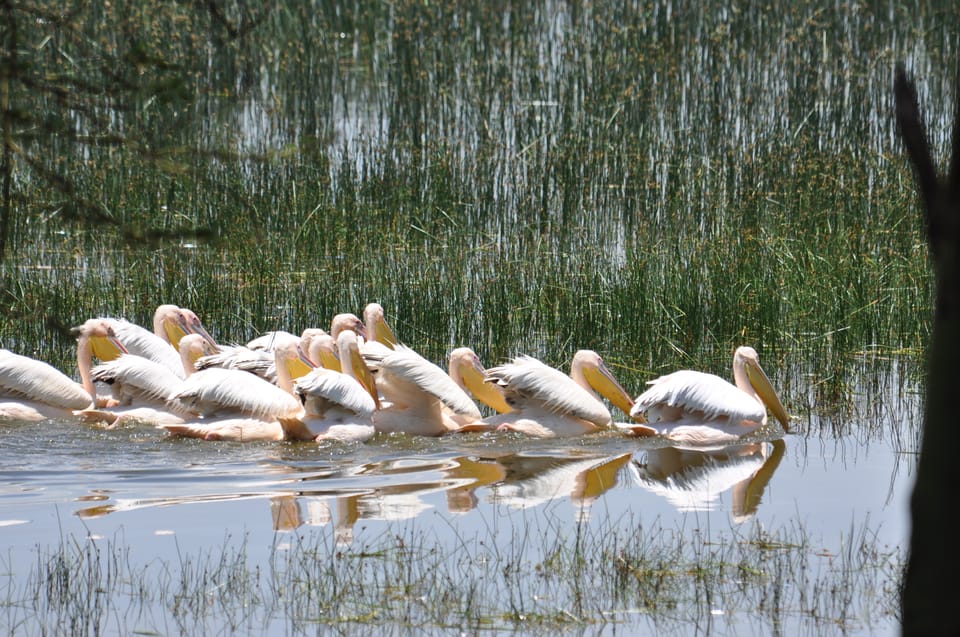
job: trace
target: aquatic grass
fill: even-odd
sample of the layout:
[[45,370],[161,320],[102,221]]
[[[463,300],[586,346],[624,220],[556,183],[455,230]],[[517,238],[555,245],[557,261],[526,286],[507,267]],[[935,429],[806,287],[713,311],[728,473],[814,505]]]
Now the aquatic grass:
[[226,537],[220,548],[181,554],[178,562],[134,560],[122,537],[96,540],[66,538],[60,547],[38,548],[32,575],[8,584],[0,611],[7,626],[21,634],[42,634],[56,626],[70,626],[72,635],[111,632],[249,633],[282,629],[298,632],[321,626],[356,632],[402,632],[413,627],[435,634],[454,627],[466,630],[520,630],[537,634],[570,630],[594,632],[611,626],[686,635],[690,630],[730,630],[746,621],[761,621],[766,629],[805,633],[879,629],[896,621],[897,581],[901,557],[896,550],[880,545],[868,522],[852,528],[836,550],[825,549],[796,522],[774,531],[752,524],[709,541],[695,529],[666,528],[632,519],[611,520],[594,527],[584,522],[569,527],[550,520],[550,513],[531,521],[528,531],[505,542],[493,527],[450,543],[436,541],[428,527],[400,526],[343,546],[329,532],[278,534],[272,557],[265,564],[250,563],[244,541]]

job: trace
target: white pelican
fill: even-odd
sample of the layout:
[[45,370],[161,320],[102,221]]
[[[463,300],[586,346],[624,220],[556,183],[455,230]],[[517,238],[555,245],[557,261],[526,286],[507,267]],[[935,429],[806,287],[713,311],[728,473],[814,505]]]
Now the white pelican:
[[208,368],[189,375],[179,389],[168,397],[168,403],[179,409],[186,409],[200,414],[200,418],[181,424],[162,425],[170,434],[214,440],[250,441],[255,440],[282,440],[285,436],[280,418],[301,419],[304,413],[299,400],[292,394],[293,380],[313,367],[299,349],[299,337],[291,335],[286,338],[281,337],[274,347],[274,353],[277,371],[277,384],[271,383],[255,375],[236,369]]
[[[166,424],[179,424],[196,417],[197,413],[166,401],[169,396],[180,389],[184,381],[161,364],[149,359],[129,354],[124,354],[117,358],[101,363],[92,369],[90,375],[93,381],[107,384],[111,387],[112,402],[109,408],[83,410],[80,414],[90,421],[102,421],[112,428],[125,421],[147,422],[155,425]],[[194,360],[206,353],[210,353],[213,347],[204,336],[198,333],[191,333],[179,339],[182,362],[186,376],[194,372]]]
[[645,416],[646,424],[623,424],[619,426],[626,432],[641,436],[659,435],[679,444],[695,446],[723,446],[739,441],[742,436],[756,430],[766,424],[768,408],[781,423],[785,431],[789,433],[789,416],[760,365],[756,351],[750,347],[743,346],[736,349],[733,359],[733,372],[735,386],[715,375],[691,370],[681,370],[650,381],[651,387],[638,397],[630,414],[634,418]]
[[484,422],[501,430],[515,431],[535,437],[576,436],[605,429],[612,425],[612,414],[594,392],[601,394],[622,410],[628,413],[633,403],[630,397],[617,381],[597,353],[591,350],[579,350],[573,357],[569,376],[529,356],[519,356],[511,363],[488,369],[487,380],[500,386],[512,411],[487,418]]
[[[278,347],[274,351],[277,367],[277,384],[273,384],[253,374],[234,369],[210,368],[199,371],[187,377],[180,390],[168,396],[168,400],[190,410],[195,411],[206,417],[217,415],[241,413],[248,416],[270,418],[298,416],[301,406],[292,393],[292,378],[303,374],[300,370],[309,369],[310,363],[299,358],[299,350],[294,341],[294,348]],[[294,363],[301,367],[296,373],[290,369]]]
[[110,360],[126,352],[108,323],[103,321],[88,321],[84,329],[74,327],[72,331],[77,337],[77,367],[81,379],[79,383],[47,363],[4,350],[0,350],[0,417],[13,420],[38,421],[55,417],[70,416],[81,410],[109,403],[107,398],[98,397],[96,387],[90,375],[94,357],[104,360]]
[[106,321],[113,331],[116,337],[129,353],[147,358],[162,364],[182,378],[184,374],[179,354],[172,342],[179,342],[180,337],[189,332],[179,307],[168,304],[159,306],[154,314],[154,332],[126,320],[107,317],[96,318],[89,321]]
[[[414,435],[437,436],[460,429],[462,422],[479,422],[482,416],[476,404],[445,371],[407,347],[398,344],[391,349],[377,342],[365,343],[362,353],[375,375],[377,388],[382,399],[381,406],[374,416],[374,424],[378,432],[391,433],[406,433]],[[446,415],[444,407],[449,409],[459,422]]]
[[370,439],[375,433],[373,417],[377,408],[375,382],[359,351],[356,333],[351,330],[342,330],[338,338],[338,346],[343,372],[320,367],[296,379],[294,383],[294,393],[303,403],[305,414],[299,419],[280,419],[288,439],[333,440],[344,442],[363,442]]

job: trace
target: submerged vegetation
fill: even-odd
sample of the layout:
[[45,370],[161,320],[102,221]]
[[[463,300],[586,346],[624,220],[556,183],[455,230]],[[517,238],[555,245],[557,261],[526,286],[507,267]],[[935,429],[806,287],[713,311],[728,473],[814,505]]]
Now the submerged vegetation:
[[278,534],[269,565],[249,563],[245,540],[229,537],[208,552],[183,556],[177,565],[160,560],[140,561],[120,537],[109,540],[67,540],[59,547],[39,553],[31,580],[3,586],[0,603],[1,622],[17,634],[41,634],[36,619],[76,635],[115,634],[247,634],[281,631],[296,635],[328,627],[360,634],[403,633],[413,628],[433,635],[456,629],[468,633],[507,630],[529,634],[598,633],[619,625],[664,634],[689,634],[693,625],[704,634],[729,632],[750,615],[749,625],[771,634],[815,634],[872,631],[896,621],[900,563],[896,552],[879,548],[867,529],[851,529],[844,554],[832,555],[811,544],[801,526],[770,533],[755,524],[732,535],[727,543],[711,544],[693,530],[645,527],[633,520],[614,520],[597,529],[551,522],[548,517],[531,520],[525,537],[499,538],[495,534],[464,537],[440,551],[427,533],[402,529],[345,547],[336,545],[332,536]]

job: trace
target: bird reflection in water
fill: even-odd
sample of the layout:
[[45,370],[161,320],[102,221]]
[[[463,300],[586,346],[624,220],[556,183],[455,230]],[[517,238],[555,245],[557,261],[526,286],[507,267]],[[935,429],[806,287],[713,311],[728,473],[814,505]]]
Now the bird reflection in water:
[[647,450],[630,464],[636,482],[640,487],[664,497],[680,511],[713,511],[723,492],[731,491],[731,512],[734,522],[739,524],[751,518],[756,512],[764,491],[785,453],[785,443],[781,438],[770,442],[758,442],[734,445],[712,450],[698,450],[670,447]]

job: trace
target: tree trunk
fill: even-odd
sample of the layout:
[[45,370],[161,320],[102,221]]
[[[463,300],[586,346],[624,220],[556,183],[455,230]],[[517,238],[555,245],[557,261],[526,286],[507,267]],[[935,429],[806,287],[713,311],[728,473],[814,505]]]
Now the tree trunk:
[[902,635],[960,635],[960,614],[955,606],[960,598],[960,537],[954,539],[956,514],[953,510],[960,486],[960,459],[953,445],[958,426],[957,400],[960,396],[960,219],[960,99],[958,103],[953,129],[953,149],[948,176],[941,180],[931,156],[914,86],[902,69],[898,69],[895,84],[896,112],[901,134],[914,169],[925,211],[927,238],[935,274],[935,294],[932,336],[927,355],[926,398],[921,446],[915,482],[910,504],[912,525],[908,561],[902,593]]

